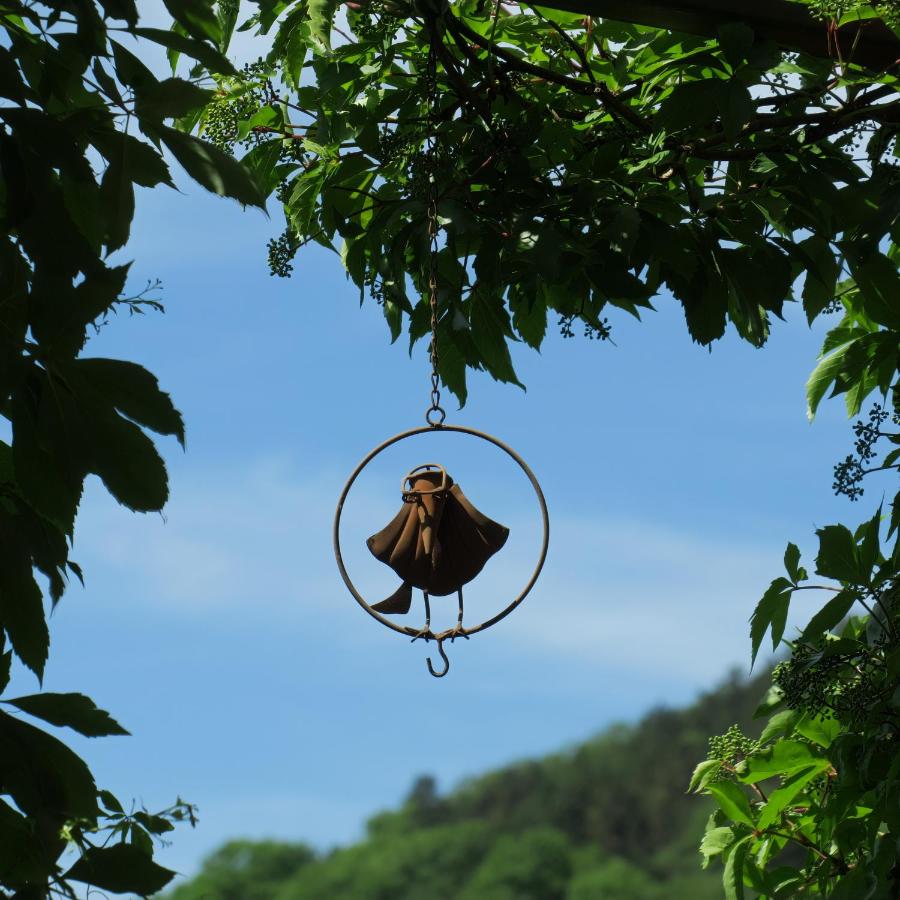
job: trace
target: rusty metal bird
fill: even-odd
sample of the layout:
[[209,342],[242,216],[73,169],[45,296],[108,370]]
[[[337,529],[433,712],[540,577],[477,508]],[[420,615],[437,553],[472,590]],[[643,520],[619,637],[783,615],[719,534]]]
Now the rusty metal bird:
[[367,540],[367,546],[375,557],[392,568],[402,580],[401,586],[389,598],[371,607],[380,613],[403,614],[410,610],[413,586],[423,591],[426,605],[426,624],[423,635],[430,629],[430,597],[458,593],[459,611],[456,632],[462,635],[463,604],[462,587],[477,576],[490,558],[504,546],[510,530],[477,510],[441,465],[425,464],[410,471],[401,482],[402,505],[398,513],[387,526]]

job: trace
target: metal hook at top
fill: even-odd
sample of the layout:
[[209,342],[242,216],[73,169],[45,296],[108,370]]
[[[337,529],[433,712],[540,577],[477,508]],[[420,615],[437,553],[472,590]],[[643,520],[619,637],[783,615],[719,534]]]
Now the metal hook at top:
[[443,677],[448,673],[450,665],[449,660],[443,648],[443,638],[438,638],[437,641],[438,652],[444,663],[444,667],[442,671],[436,671],[433,667],[432,662],[430,658],[427,659],[427,664],[429,672],[433,677],[439,678]]

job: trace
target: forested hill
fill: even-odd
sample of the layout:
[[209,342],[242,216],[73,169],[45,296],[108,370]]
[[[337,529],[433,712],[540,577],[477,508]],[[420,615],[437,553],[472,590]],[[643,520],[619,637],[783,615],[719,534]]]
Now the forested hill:
[[767,682],[732,679],[685,710],[654,710],[634,726],[615,726],[579,746],[541,759],[520,762],[471,780],[446,795],[437,794],[433,778],[419,777],[400,809],[381,813],[368,822],[365,841],[321,855],[302,845],[271,842],[232,841],[207,859],[199,876],[175,889],[171,900],[664,900],[710,900],[723,896],[719,872],[701,872],[697,848],[709,807],[706,800],[685,793],[692,769],[706,754],[708,738],[737,723],[752,734],[760,729],[751,717]]

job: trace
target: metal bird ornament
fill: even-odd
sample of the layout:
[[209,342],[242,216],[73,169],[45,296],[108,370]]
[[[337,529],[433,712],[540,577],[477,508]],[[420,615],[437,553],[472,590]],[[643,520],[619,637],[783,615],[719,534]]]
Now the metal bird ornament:
[[393,569],[402,580],[402,584],[391,596],[372,607],[376,612],[387,614],[404,614],[410,611],[413,586],[422,590],[425,598],[426,620],[423,636],[430,631],[430,596],[445,596],[456,592],[458,597],[458,620],[450,639],[463,634],[463,586],[477,576],[490,558],[504,546],[509,534],[508,528],[488,518],[472,504],[441,465],[425,464],[410,471],[401,482],[402,506],[387,526],[367,540],[367,546],[375,557]]
[[[383,625],[414,640],[435,641],[443,666],[437,670],[427,658],[428,671],[435,677],[443,677],[449,671],[449,660],[442,644],[459,636],[467,639],[495,625],[520,605],[536,583],[546,559],[549,541],[549,519],[545,500],[538,479],[518,453],[496,437],[476,429],[446,423],[436,399],[427,416],[427,426],[410,429],[385,440],[366,455],[350,475],[338,499],[333,528],[335,558],[344,584],[360,606]],[[372,606],[352,581],[344,562],[341,544],[341,524],[345,503],[357,479],[379,455],[400,442],[428,433],[432,440],[443,440],[442,435],[464,435],[493,445],[513,461],[529,481],[537,500],[542,528],[536,564],[523,588],[507,604],[476,624],[463,626],[463,589],[507,542],[509,529],[483,514],[475,507],[442,466],[434,464],[419,465],[405,476],[401,484],[402,507],[384,528],[367,539],[366,544],[374,557],[392,569],[402,581],[400,587],[389,597]],[[432,631],[430,597],[455,594],[458,598],[458,615],[455,627]],[[414,587],[424,594],[425,622],[421,628],[391,620],[393,616],[410,612]]]

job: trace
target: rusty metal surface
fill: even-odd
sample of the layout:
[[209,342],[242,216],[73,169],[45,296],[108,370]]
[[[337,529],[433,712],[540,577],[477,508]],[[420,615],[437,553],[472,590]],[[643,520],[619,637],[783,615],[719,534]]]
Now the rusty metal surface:
[[[446,596],[457,591],[477,576],[491,557],[503,547],[510,531],[477,509],[443,468],[437,467],[423,472],[420,467],[405,478],[400,509],[387,525],[367,540],[367,546],[374,557],[392,569],[402,581],[434,596]],[[374,608],[379,611],[391,611],[377,603]]]

